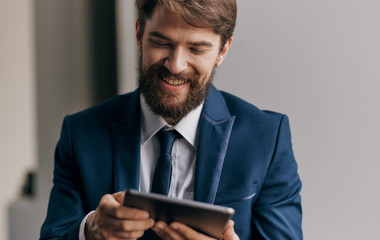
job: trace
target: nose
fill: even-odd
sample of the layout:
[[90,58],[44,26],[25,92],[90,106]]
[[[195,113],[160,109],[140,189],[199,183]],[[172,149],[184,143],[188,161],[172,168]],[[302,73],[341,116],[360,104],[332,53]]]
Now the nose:
[[186,61],[184,52],[181,49],[177,48],[175,49],[174,49],[166,59],[164,63],[164,66],[173,74],[177,74],[182,72],[187,69],[188,65]]

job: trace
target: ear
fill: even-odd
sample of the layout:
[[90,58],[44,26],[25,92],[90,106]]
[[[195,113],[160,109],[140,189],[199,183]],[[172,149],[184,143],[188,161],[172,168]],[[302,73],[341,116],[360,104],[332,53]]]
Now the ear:
[[137,46],[141,52],[142,44],[142,37],[140,33],[140,25],[138,20],[137,19],[135,24],[136,34],[136,38]]
[[233,37],[232,37],[228,39],[222,49],[217,59],[216,66],[222,65],[221,64],[224,60],[227,54],[232,43]]

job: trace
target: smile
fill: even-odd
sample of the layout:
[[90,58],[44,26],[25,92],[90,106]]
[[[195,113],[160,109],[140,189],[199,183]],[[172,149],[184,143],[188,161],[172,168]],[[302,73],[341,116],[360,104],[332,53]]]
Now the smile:
[[170,85],[177,86],[177,85],[181,85],[187,82],[186,80],[172,79],[162,78],[163,81]]

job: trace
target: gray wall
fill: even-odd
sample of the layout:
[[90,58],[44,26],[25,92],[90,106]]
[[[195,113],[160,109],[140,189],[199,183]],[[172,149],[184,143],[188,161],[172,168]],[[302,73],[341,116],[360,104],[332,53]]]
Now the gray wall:
[[[18,152],[22,152],[24,145],[32,145],[38,160],[37,180],[35,185],[36,193],[30,198],[14,196],[15,201],[10,204],[8,218],[9,236],[10,240],[38,239],[40,227],[45,216],[49,194],[52,184],[52,179],[54,152],[63,118],[67,114],[81,110],[116,94],[117,74],[116,70],[115,9],[113,1],[65,0],[34,0],[27,10],[33,20],[30,25],[34,38],[30,36],[31,49],[34,54],[31,65],[36,68],[32,75],[33,81],[25,91],[36,97],[30,99],[31,104],[30,111],[34,114],[23,121],[36,124],[31,127],[35,132],[34,138],[24,144],[12,145]],[[21,186],[13,184],[7,188],[13,188],[20,192]],[[10,121],[21,121],[9,114]],[[25,170],[20,169],[19,174],[25,174]],[[20,107],[10,104],[8,108]],[[16,134],[23,136],[23,131]],[[11,83],[18,79],[10,79]]]
[[[380,87],[380,2],[376,0],[260,1],[238,0],[239,14],[235,38],[229,55],[217,73],[216,86],[236,94],[264,109],[270,109],[286,113],[290,118],[293,136],[293,144],[304,186],[302,193],[304,212],[304,227],[305,239],[315,240],[324,239],[380,239],[377,216],[380,215],[379,162],[380,147],[378,137],[380,133],[380,96],[377,92]],[[88,29],[86,1],[64,1],[36,0],[36,5],[45,12],[40,12],[37,21],[52,32],[52,36],[37,36],[37,47],[44,44],[50,49],[37,61],[42,61],[39,81],[46,81],[46,88],[50,94],[45,96],[57,107],[45,106],[44,112],[53,114],[44,127],[44,133],[39,133],[38,141],[42,141],[43,155],[39,155],[40,180],[46,190],[41,190],[41,205],[19,200],[10,207],[12,211],[24,210],[18,215],[13,215],[11,226],[16,239],[35,239],[45,206],[50,185],[53,153],[63,115],[80,109],[92,103],[92,94],[87,87],[91,80],[87,65],[88,61],[87,35],[83,35]],[[32,60],[33,33],[29,32],[32,7],[28,5],[25,9],[19,7],[20,1],[12,0],[11,9],[1,7],[2,31],[9,33],[1,37],[1,46],[13,46],[13,52],[6,47],[0,49],[9,55],[1,54],[1,84],[2,102],[10,102],[19,112],[8,111],[11,104],[3,104],[1,110],[10,117],[2,120],[2,130],[17,129],[17,133],[5,132],[16,137],[12,143],[9,137],[2,138],[2,158],[10,161],[1,160],[12,175],[3,179],[2,190],[9,194],[1,203],[5,203],[17,197],[22,180],[22,172],[35,165],[36,152],[35,139],[36,135],[33,131],[34,118],[38,113],[28,109],[34,109],[33,99],[34,95]],[[134,89],[135,79],[124,72],[122,82],[127,81],[119,91],[124,92]],[[134,57],[124,56],[126,69],[135,69]],[[19,19],[15,19],[3,9],[22,11]],[[118,4],[124,1],[125,13],[129,11],[134,1],[118,0]],[[121,24],[133,29],[134,24],[133,17]],[[125,34],[128,44],[132,44],[133,36]],[[74,17],[68,22],[62,16]],[[17,20],[23,22],[27,27],[19,25]],[[14,102],[14,95],[20,100]],[[26,150],[22,155],[20,148]],[[53,28],[58,25],[60,30]]]
[[[336,239],[354,240],[359,239],[380,239],[379,223],[380,207],[380,178],[379,169],[380,144],[379,140],[380,130],[380,65],[380,0],[322,0],[316,1],[284,0],[262,1],[238,0],[238,21],[234,39],[229,55],[217,72],[215,83],[217,87],[235,94],[263,109],[269,109],[285,113],[289,116],[292,130],[293,145],[303,183],[302,197],[304,214],[303,225],[305,240]],[[126,28],[133,28],[134,22],[124,22]],[[123,92],[134,89],[130,86],[120,90]],[[127,77],[121,81],[131,81]],[[136,64],[130,61],[129,66]]]
[[36,135],[33,141],[36,147],[38,167],[37,174],[37,180],[35,185],[36,193],[32,199],[24,198],[18,199],[11,204],[9,210],[9,240],[38,239],[39,235],[39,230],[46,212],[48,198],[52,182],[52,176],[54,149],[59,136],[59,132],[62,120],[65,115],[89,106],[93,103],[93,95],[91,86],[89,32],[89,9],[87,1],[65,0],[66,1],[34,0],[31,12],[34,22],[34,54],[35,79],[34,86],[29,90],[34,92],[36,98],[32,100],[36,106],[34,110]]
[[0,240],[8,239],[8,229],[9,225],[8,216],[8,207],[10,202],[20,197],[21,188],[23,185],[24,176],[27,171],[36,168],[37,164],[36,138],[35,103],[35,96],[34,89],[35,83],[34,54],[33,35],[34,37],[33,16],[33,3],[29,1],[17,0],[8,0],[6,1],[0,1],[0,187],[1,191],[0,196]]
[[289,116],[292,130],[294,151],[299,164],[299,170],[303,183],[302,197],[304,212],[304,219],[303,223],[305,238],[309,240],[330,239],[380,239],[379,223],[380,207],[380,176],[379,171],[380,163],[380,93],[380,0],[329,0],[307,1],[294,0],[260,1],[238,0],[239,15],[234,42],[229,55],[217,74],[216,81],[217,87],[234,93],[263,109],[270,109],[286,113]]

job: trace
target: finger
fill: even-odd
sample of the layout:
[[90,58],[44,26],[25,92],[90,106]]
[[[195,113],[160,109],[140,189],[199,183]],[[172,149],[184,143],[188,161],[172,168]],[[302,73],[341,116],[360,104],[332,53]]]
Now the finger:
[[112,195],[109,194],[105,194],[101,199],[99,203],[98,209],[100,213],[104,215],[104,214],[115,217],[115,213],[117,208],[121,206]]
[[143,236],[145,232],[146,231],[133,231],[129,232],[117,231],[108,231],[107,233],[103,235],[105,238],[106,239],[137,239]]
[[171,236],[166,233],[165,231],[161,230],[157,231],[159,230],[155,230],[156,235],[160,237],[160,239],[165,240],[174,240]]
[[99,233],[102,237],[106,239],[111,238],[111,239],[115,238],[120,239],[136,239],[142,236],[146,230],[154,226],[155,221],[153,219],[141,220],[123,220],[112,218],[107,218],[105,219],[99,219]]
[[226,229],[226,230],[222,236],[222,238],[220,239],[225,240],[239,240],[239,238],[237,234],[235,232],[233,228],[228,228],[230,229]]
[[234,221],[233,220],[229,220],[226,225],[225,228],[225,229],[229,228],[233,228],[234,226]]
[[160,239],[165,240],[173,240],[170,236],[163,231],[155,231],[156,235],[160,237]]
[[200,233],[188,226],[184,224],[178,222],[174,222],[170,224],[170,230],[171,228],[173,232],[181,236],[182,236],[183,239],[192,239],[206,240],[210,240],[214,239],[210,237]]
[[125,191],[120,191],[122,192],[117,192],[111,195],[115,198],[115,200],[121,204],[122,203],[123,203],[125,195]]
[[221,238],[221,239],[226,240],[239,240],[239,238],[235,232],[234,229],[234,222],[231,220],[230,219],[226,226],[223,234]]
[[164,227],[165,229],[166,223],[161,221],[157,221],[153,227],[152,229],[161,239],[165,240],[169,240],[168,236],[165,235],[167,234],[163,231]]
[[[150,214],[146,211],[133,208],[129,208],[122,205],[120,203],[115,197],[114,195],[113,195],[108,194],[103,196],[99,204],[99,211],[112,217],[122,219],[137,219],[135,220],[144,219],[148,219]],[[120,195],[122,195],[121,193],[117,193],[116,192],[116,197]]]
[[183,236],[176,232],[168,226],[165,222],[161,221],[157,222],[153,228],[153,229],[158,236],[165,240],[185,240]]
[[102,227],[116,231],[128,232],[135,231],[144,231],[153,227],[155,223],[156,222],[152,219],[142,220],[123,220],[112,218],[111,218],[102,224]]
[[116,207],[114,214],[114,215],[116,218],[125,219],[140,220],[144,220],[149,219],[150,215],[147,211],[134,208],[124,207],[126,206],[121,206],[117,208]]

